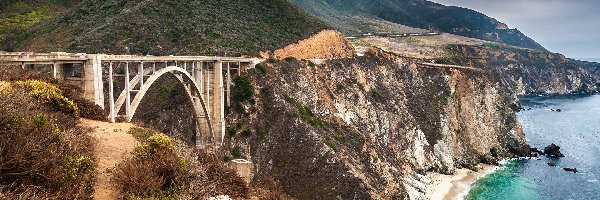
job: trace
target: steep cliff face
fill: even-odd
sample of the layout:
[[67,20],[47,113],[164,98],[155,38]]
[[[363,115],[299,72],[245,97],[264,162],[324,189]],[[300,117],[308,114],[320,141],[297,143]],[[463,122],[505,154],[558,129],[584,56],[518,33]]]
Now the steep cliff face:
[[448,45],[448,52],[450,56],[437,61],[441,62],[479,67],[483,69],[491,71],[498,75],[503,84],[520,94],[551,93],[594,93],[600,90],[600,63],[585,62],[569,59],[562,55],[555,53],[522,49],[504,47],[495,45],[473,46],[463,45]]
[[[514,102],[513,95],[497,87],[494,77],[476,69],[466,69],[430,67],[378,51],[373,51],[362,57],[334,60],[318,66],[308,62],[287,59],[278,63],[268,63],[266,73],[256,72],[251,74],[256,93],[253,100],[243,104],[244,111],[229,114],[227,123],[239,125],[230,129],[231,136],[226,139],[229,148],[242,151],[240,155],[254,162],[255,183],[265,179],[274,179],[289,195],[302,199],[333,198],[352,199],[377,198],[390,199],[424,197],[425,171],[437,171],[443,173],[453,173],[457,167],[471,167],[478,162],[493,163],[505,156],[525,153],[525,137],[510,107]],[[244,130],[242,134],[235,134],[237,130]]]

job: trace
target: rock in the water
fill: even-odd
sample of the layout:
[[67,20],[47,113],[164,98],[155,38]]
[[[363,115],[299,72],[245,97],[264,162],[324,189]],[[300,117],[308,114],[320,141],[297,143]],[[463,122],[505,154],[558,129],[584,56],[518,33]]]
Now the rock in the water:
[[538,149],[534,147],[530,147],[530,151],[533,153],[538,153],[543,154],[543,152]]
[[552,166],[552,167],[556,166],[556,163],[554,162],[548,162],[548,164],[547,162],[548,166]]
[[544,148],[544,153],[549,156],[556,157],[566,157],[560,152],[560,148],[559,146],[552,143],[552,144]]
[[578,168],[562,168],[566,171],[568,171],[576,173],[578,172],[577,169]]
[[509,108],[516,112],[521,112],[519,111],[525,110],[522,106],[514,103],[510,105],[509,104]]

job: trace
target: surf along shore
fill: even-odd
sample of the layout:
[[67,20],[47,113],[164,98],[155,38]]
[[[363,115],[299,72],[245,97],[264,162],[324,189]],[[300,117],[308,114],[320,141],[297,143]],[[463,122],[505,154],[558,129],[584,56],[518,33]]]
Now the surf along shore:
[[474,171],[467,169],[457,169],[454,175],[447,175],[434,172],[428,172],[427,175],[431,182],[427,185],[426,198],[432,200],[450,200],[463,199],[468,193],[471,188],[471,185],[481,178],[495,171],[498,167],[498,166],[482,164],[479,166],[481,167],[479,171]]

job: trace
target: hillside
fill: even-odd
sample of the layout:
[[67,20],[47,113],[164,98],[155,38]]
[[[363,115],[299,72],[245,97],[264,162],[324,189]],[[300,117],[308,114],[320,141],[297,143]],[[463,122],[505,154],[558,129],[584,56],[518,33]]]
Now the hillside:
[[[206,54],[211,55],[250,55],[256,55],[261,50],[278,48],[297,41],[328,26],[285,0],[250,0],[244,1],[222,0],[151,1],[135,0],[131,1],[119,0],[99,1],[89,0],[70,3],[71,9],[18,34],[14,34],[0,42],[0,49],[10,51],[30,51],[43,52],[58,51],[115,54],[190,55]],[[51,2],[45,4],[50,6]]]
[[25,31],[35,25],[52,19],[71,7],[74,2],[78,2],[80,0],[31,0],[27,1],[17,0],[4,0],[0,2],[0,41],[4,40],[6,37],[10,37],[20,32]]
[[496,20],[481,13],[468,9],[450,6],[446,6],[436,3],[424,0],[376,0],[370,1],[350,0],[346,1],[334,0],[315,1],[303,0],[293,0],[291,1],[323,20],[342,30],[347,34],[352,34],[382,31],[401,32],[421,32],[418,30],[408,28],[413,27],[424,29],[431,29],[463,36],[491,41],[500,42],[521,47],[536,49],[544,49],[542,46],[516,29],[510,29],[504,24]]

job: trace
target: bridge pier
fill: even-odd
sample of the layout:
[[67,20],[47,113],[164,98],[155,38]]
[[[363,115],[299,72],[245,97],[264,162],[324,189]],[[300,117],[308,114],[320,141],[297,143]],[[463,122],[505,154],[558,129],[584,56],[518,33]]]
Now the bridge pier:
[[96,54],[93,55],[88,55],[88,60],[84,63],[83,67],[82,72],[83,79],[82,88],[84,92],[84,98],[90,100],[104,109],[104,98],[102,77],[101,56]]
[[215,141],[216,145],[221,145],[223,141],[223,138],[225,134],[224,107],[225,107],[224,93],[223,67],[223,60],[218,60],[214,63],[213,74],[214,74],[212,78],[213,82],[212,89],[213,92],[212,99],[213,104],[212,108],[213,130],[213,138],[221,138],[217,141]]

